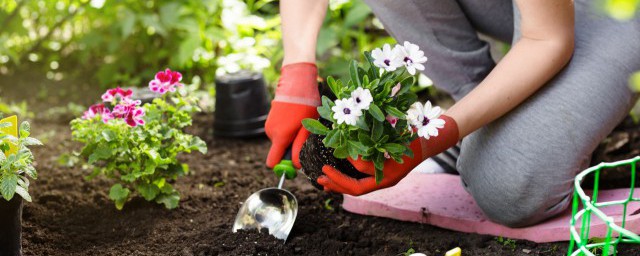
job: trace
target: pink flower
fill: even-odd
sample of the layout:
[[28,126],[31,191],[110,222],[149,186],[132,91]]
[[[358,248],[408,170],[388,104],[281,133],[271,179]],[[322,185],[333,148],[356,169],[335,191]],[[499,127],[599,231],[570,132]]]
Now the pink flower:
[[111,113],[110,113],[108,109],[106,109],[101,116],[102,117],[102,121],[105,123],[106,123],[110,120],[115,119],[114,115]]
[[115,118],[119,118],[124,119],[127,124],[132,127],[139,125],[144,125],[145,121],[141,118],[145,115],[144,109],[138,107],[134,104],[125,105],[121,104],[115,106],[112,113]]
[[181,87],[183,85],[179,83],[182,79],[182,74],[176,71],[172,71],[168,68],[164,71],[160,71],[155,75],[155,79],[149,82],[149,86],[150,90],[158,93],[163,94],[167,92],[175,92],[175,86]]
[[90,107],[87,111],[85,111],[82,118],[85,119],[91,119],[99,115],[105,123],[114,118],[113,114],[112,114],[108,108],[106,108],[104,104],[95,104]]
[[390,159],[391,157],[388,152],[385,151],[384,153],[384,157],[387,159]]
[[120,100],[129,100],[133,93],[132,90],[124,90],[119,87],[116,88],[107,90],[102,96],[102,100],[105,102],[112,102],[117,99],[120,98]]
[[126,123],[130,126],[134,127],[138,125],[145,125],[145,121],[141,118],[145,116],[145,111],[141,108],[136,108],[134,107],[127,115],[125,118]]
[[119,104],[119,105],[114,106],[112,114],[117,118],[124,118],[131,110],[132,106],[130,105],[125,105]]
[[386,119],[391,125],[391,126],[395,128],[396,125],[398,121],[398,118],[390,115],[388,115],[387,114]]
[[390,97],[394,97],[400,90],[401,88],[401,84],[399,83],[393,87],[391,93]]

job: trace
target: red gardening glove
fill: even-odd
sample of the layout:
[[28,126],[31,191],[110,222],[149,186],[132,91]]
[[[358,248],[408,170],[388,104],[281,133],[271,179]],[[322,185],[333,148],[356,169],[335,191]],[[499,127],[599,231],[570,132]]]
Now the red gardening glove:
[[296,63],[283,66],[281,70],[281,76],[275,93],[275,97],[271,104],[271,108],[266,121],[265,128],[265,132],[270,139],[272,144],[267,157],[266,164],[270,169],[280,162],[288,148],[292,146],[292,160],[295,167],[300,169],[299,155],[301,148],[310,133],[302,127],[301,121],[306,118],[318,118],[317,106],[321,104],[320,94],[319,96],[317,77],[317,67],[312,63]]
[[407,156],[403,157],[403,164],[398,163],[392,159],[386,160],[384,164],[384,176],[380,184],[376,184],[375,177],[375,168],[373,162],[368,161],[348,159],[357,170],[372,176],[360,179],[355,179],[344,174],[331,166],[326,165],[322,168],[325,175],[318,177],[317,182],[324,187],[325,191],[330,191],[357,196],[369,193],[376,190],[394,186],[419,164],[426,159],[438,154],[455,145],[458,140],[459,132],[456,121],[450,117],[442,114],[439,118],[444,120],[445,124],[443,128],[438,130],[439,135],[435,137],[430,137],[428,140],[421,137],[415,140],[409,145],[414,154],[414,159]]

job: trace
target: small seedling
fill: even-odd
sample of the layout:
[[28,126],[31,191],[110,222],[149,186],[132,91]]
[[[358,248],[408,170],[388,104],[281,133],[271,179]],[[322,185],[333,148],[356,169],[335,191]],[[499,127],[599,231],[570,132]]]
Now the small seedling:
[[13,116],[2,120],[2,115],[0,115],[0,143],[0,200],[10,201],[17,194],[25,200],[31,203],[32,199],[29,193],[29,189],[30,179],[37,179],[37,172],[33,165],[34,157],[29,147],[43,145],[40,141],[34,138],[30,137],[30,123],[24,122],[17,128],[17,117]]
[[[591,244],[599,243],[603,243],[607,240],[604,238],[595,237],[588,240],[588,243]],[[594,247],[590,249],[590,252],[596,255],[601,254],[603,251],[603,246]],[[613,245],[609,245],[609,255],[613,254],[615,250],[615,248]]]
[[414,243],[411,239],[409,242],[409,248],[407,249],[408,250],[397,255],[409,256],[412,255],[416,253],[415,249],[413,248],[414,244]]
[[496,237],[495,239],[498,243],[502,244],[503,248],[504,247],[510,248],[513,252],[516,248],[516,241],[511,239],[502,237],[500,236],[501,237]]
[[407,251],[402,253],[401,255],[405,256],[409,256],[415,253],[415,249],[411,248],[410,247]]

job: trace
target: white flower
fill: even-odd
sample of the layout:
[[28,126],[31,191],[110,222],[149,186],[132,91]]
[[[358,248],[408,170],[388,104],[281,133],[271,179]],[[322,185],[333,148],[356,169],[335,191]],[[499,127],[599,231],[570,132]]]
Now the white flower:
[[417,69],[421,71],[425,69],[423,63],[427,62],[427,58],[428,57],[424,56],[424,52],[419,49],[419,46],[406,41],[405,40],[404,46],[398,45],[393,49],[399,53],[399,58],[407,69],[407,70],[411,75],[415,75]]
[[399,53],[396,49],[398,48],[391,49],[391,47],[389,44],[385,44],[382,49],[378,48],[374,49],[371,54],[374,59],[374,65],[378,67],[382,68],[387,71],[394,71],[403,65],[402,58],[400,58]]
[[407,113],[407,120],[413,127],[417,129],[418,136],[428,139],[432,136],[438,136],[438,129],[444,128],[445,121],[439,118],[442,112],[441,108],[437,106],[433,108],[429,100],[423,105],[418,102],[414,103],[410,108]]
[[363,89],[362,87],[358,87],[357,89],[352,92],[351,93],[351,97],[354,101],[357,107],[362,110],[368,110],[370,105],[373,101],[373,97],[368,89]]
[[362,114],[362,109],[358,108],[353,98],[346,99],[340,99],[335,101],[335,106],[332,107],[332,110],[334,113],[333,117],[337,120],[338,124],[345,123],[349,125],[355,125],[357,120]]

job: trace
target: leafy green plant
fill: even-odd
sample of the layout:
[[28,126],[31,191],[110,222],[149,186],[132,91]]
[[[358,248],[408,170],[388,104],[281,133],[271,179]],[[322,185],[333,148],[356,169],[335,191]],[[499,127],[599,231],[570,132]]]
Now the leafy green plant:
[[506,247],[512,250],[513,252],[516,248],[516,241],[512,239],[506,238],[499,236],[501,237],[497,237],[494,239],[504,247]]
[[159,79],[160,71],[156,77],[157,83],[150,83],[151,90],[164,94],[161,98],[157,98],[151,103],[138,107],[140,103],[130,98],[131,92],[117,88],[107,91],[102,99],[113,105],[113,111],[103,104],[95,105],[86,112],[84,117],[75,119],[71,123],[73,139],[84,144],[81,154],[89,164],[94,166],[93,171],[87,178],[103,175],[116,181],[109,191],[109,198],[115,201],[116,209],[122,209],[127,201],[136,194],[140,195],[148,201],[154,201],[170,209],[177,208],[180,198],[178,191],[173,187],[172,182],[189,172],[189,167],[177,159],[179,153],[189,153],[196,150],[204,154],[207,150],[206,144],[199,137],[184,133],[184,129],[192,124],[191,114],[200,111],[192,97],[184,95],[174,87],[166,85],[171,84],[180,87],[179,78],[170,76],[180,74],[167,70],[170,77],[166,80]]
[[[413,130],[417,130],[417,135],[429,138],[426,129],[435,129],[436,122],[429,122],[422,110],[426,109],[431,110],[430,102],[424,108],[417,102],[417,97],[410,89],[415,83],[414,76],[417,70],[423,69],[422,63],[427,62],[423,52],[415,45],[405,42],[404,46],[396,45],[393,51],[389,45],[384,45],[383,50],[375,49],[372,53],[364,52],[368,64],[361,67],[355,59],[350,65],[350,79],[346,82],[328,76],[327,83],[337,100],[333,101],[326,96],[322,96],[322,104],[317,111],[323,119],[329,122],[329,128],[319,120],[311,119],[302,120],[304,127],[312,133],[324,136],[323,143],[326,147],[333,149],[333,156],[339,159],[350,157],[354,159],[360,157],[364,160],[373,162],[376,170],[375,177],[377,182],[381,181],[384,175],[382,171],[386,160],[391,159],[399,163],[403,162],[403,155],[413,157],[413,153],[408,146],[417,137]],[[432,118],[439,116],[439,109],[435,109],[438,114]]]
[[32,153],[29,148],[29,146],[43,145],[40,141],[34,138],[30,137],[30,124],[25,121],[19,127],[18,138],[1,130],[14,124],[7,122],[0,123],[0,191],[4,199],[8,201],[12,199],[16,193],[30,203],[32,199],[29,193],[29,178],[33,179],[37,179],[37,173],[32,164],[34,160]]
[[[591,244],[604,243],[606,242],[606,238],[596,237],[592,238],[591,237],[588,241],[588,244]],[[596,255],[602,254],[604,246],[606,246],[607,245],[603,245],[601,246],[597,246],[590,249],[590,252]],[[614,254],[616,250],[616,247],[613,245],[609,245],[609,255]]]

